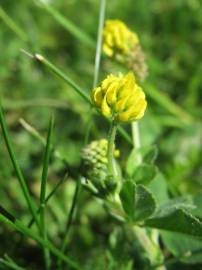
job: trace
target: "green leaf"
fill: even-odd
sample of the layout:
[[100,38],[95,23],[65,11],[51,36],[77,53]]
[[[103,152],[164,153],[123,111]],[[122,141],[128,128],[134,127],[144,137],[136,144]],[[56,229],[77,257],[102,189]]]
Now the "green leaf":
[[155,212],[156,208],[156,202],[151,192],[146,189],[143,185],[138,185],[136,186],[135,201],[135,211],[134,220],[136,221],[140,221],[144,220],[150,216]]
[[159,205],[163,204],[164,203],[169,199],[167,187],[167,183],[165,178],[163,174],[160,172],[158,172],[158,173],[152,182],[151,181],[147,187],[154,195]]
[[202,218],[202,192],[200,192],[194,196],[193,201],[193,202],[196,207],[196,208],[191,211],[193,215],[198,216],[196,217]]
[[156,216],[147,220],[146,220],[144,225],[147,227],[155,228],[169,231],[182,233],[185,234],[196,237],[202,238],[202,223],[195,217],[190,214],[190,213],[183,209],[176,209],[172,211],[167,211],[158,213],[158,215],[154,215]]
[[124,210],[128,217],[135,222],[141,221],[149,217],[155,212],[156,208],[156,204],[155,200],[150,191],[149,191],[142,185],[138,185],[136,186],[132,181],[126,180],[123,185],[120,193],[120,197],[122,204]]
[[157,167],[153,165],[145,164],[140,164],[142,165],[138,166],[134,173],[132,178],[136,183],[140,183],[145,185],[152,181],[156,175],[157,173]]
[[155,161],[157,157],[158,153],[158,149],[156,145],[150,145],[152,146],[142,148],[142,151],[144,155],[144,162],[150,164],[154,164]]
[[133,218],[135,210],[135,185],[132,181],[126,180],[128,181],[124,181],[120,194],[120,198],[122,203],[123,208],[127,215]]
[[173,199],[169,200],[163,204],[161,205],[156,214],[158,216],[164,215],[164,214],[173,212],[174,211],[178,209],[190,210],[191,209],[195,208],[195,205],[193,205],[192,200],[190,196],[186,196],[182,197],[177,197]]
[[179,257],[180,255],[180,260],[185,263],[193,263],[191,264],[197,263],[201,263],[202,261],[202,244],[201,240],[195,239],[182,234],[171,232],[167,232],[165,231],[160,233],[164,244],[169,251],[175,256]]
[[128,176],[132,176],[137,167],[140,165],[140,158],[139,160],[140,154],[142,158],[142,162],[148,164],[153,164],[157,156],[158,150],[157,152],[157,147],[153,145],[154,146],[150,146],[138,148],[133,149],[130,154],[126,163],[126,172]]

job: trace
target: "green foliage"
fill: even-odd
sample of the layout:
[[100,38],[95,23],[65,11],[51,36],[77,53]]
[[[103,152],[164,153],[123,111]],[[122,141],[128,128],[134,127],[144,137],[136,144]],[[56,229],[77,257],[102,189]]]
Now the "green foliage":
[[149,219],[145,222],[145,226],[176,232],[177,232],[181,233],[200,238],[202,237],[202,223],[188,212],[186,210],[180,209],[166,209],[160,214],[156,214],[153,218]]
[[155,212],[156,208],[156,203],[153,196],[152,195],[143,185],[136,185],[131,181],[124,181],[120,194],[120,197],[123,208],[126,213],[130,221],[137,222],[142,221],[149,217]]

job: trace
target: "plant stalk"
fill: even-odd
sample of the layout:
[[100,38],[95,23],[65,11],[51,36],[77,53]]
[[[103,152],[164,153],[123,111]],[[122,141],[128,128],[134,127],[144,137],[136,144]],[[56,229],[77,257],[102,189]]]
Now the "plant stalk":
[[109,174],[113,176],[114,177],[116,176],[116,172],[115,171],[113,158],[114,148],[115,139],[117,128],[117,124],[113,121],[112,121],[109,133],[108,140],[108,148],[107,152],[108,164],[108,168]]

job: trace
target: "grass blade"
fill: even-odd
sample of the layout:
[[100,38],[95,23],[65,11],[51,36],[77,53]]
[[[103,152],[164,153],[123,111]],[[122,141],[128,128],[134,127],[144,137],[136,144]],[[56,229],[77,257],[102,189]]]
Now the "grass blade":
[[25,109],[32,107],[47,107],[54,108],[62,110],[65,110],[69,108],[69,105],[65,101],[53,99],[47,98],[44,99],[42,98],[38,99],[17,100],[5,99],[4,100],[4,109],[8,110],[12,110]]
[[84,31],[83,31],[68,19],[65,17],[60,13],[52,6],[49,4],[44,3],[41,1],[40,0],[41,7],[54,18],[56,22],[60,24],[62,27],[68,31],[80,41],[84,43],[83,44],[91,48],[91,49],[95,49],[95,43],[93,39]]
[[170,99],[169,97],[163,94],[163,92],[157,89],[153,86],[149,84],[150,85],[145,84],[146,93],[148,96],[154,100],[169,112],[173,115],[177,116],[178,118],[186,124],[189,124],[193,122],[193,117]]
[[40,232],[40,224],[37,215],[34,203],[33,202],[29,191],[23,175],[17,160],[16,158],[12,144],[8,131],[4,117],[1,105],[1,102],[0,104],[0,123],[2,130],[3,135],[7,149],[9,153],[10,158],[12,162],[18,180],[20,184],[20,186],[26,201],[30,211],[36,222],[37,226]]
[[106,0],[101,0],[100,3],[100,11],[99,20],[98,33],[97,42],[96,53],[95,60],[94,75],[93,88],[96,87],[97,83],[98,83],[98,79],[100,67],[100,63],[102,50],[102,35],[104,23],[105,18],[105,14]]
[[[53,126],[54,124],[53,115],[50,120],[48,133],[45,151],[44,157],[42,174],[41,183],[40,202],[40,210],[41,208],[40,214],[40,218],[42,234],[43,239],[45,240],[47,239],[47,235],[45,219],[45,211],[46,189],[47,183],[48,169],[51,153],[51,145]],[[51,264],[50,258],[50,254],[48,249],[46,247],[44,250],[44,256],[46,269],[49,269]]]
[[41,237],[35,233],[30,229],[23,225],[19,220],[14,217],[12,218],[14,219],[10,219],[6,216],[0,211],[0,222],[2,222],[10,226],[14,229],[20,232],[24,235],[34,240],[42,246],[47,247],[55,256],[59,258],[63,261],[73,269],[79,270],[81,269],[77,264],[76,262],[66,256],[58,249],[54,246],[47,240],[45,240]]
[[[97,86],[99,75],[100,66],[102,49],[102,35],[104,22],[105,14],[106,0],[101,0],[100,3],[99,20],[98,29],[97,42],[95,59],[94,72],[93,84],[93,88],[95,88]],[[87,123],[88,128],[87,128],[84,140],[86,145],[88,142],[92,126],[93,120],[93,109],[91,106],[90,110],[89,115],[88,125]]]
[[16,23],[2,8],[1,6],[0,8],[0,17],[4,22],[18,37],[25,42],[29,41],[28,40],[28,38],[26,34]]
[[60,70],[54,65],[44,57],[43,56],[39,54],[35,54],[35,59],[41,63],[56,75],[60,78],[62,79],[74,89],[82,98],[90,104],[91,104],[91,102],[87,94],[71,79]]
[[[7,267],[8,269],[19,270],[27,270],[25,268],[18,266],[15,262],[15,264],[12,262],[6,260],[2,258],[0,258],[0,267],[2,264],[3,267]],[[6,268],[1,268],[4,269]]]
[[[70,208],[70,210],[68,218],[64,235],[64,238],[62,243],[62,247],[61,249],[64,254],[65,252],[67,247],[68,241],[68,234],[70,227],[71,226],[74,214],[77,202],[80,188],[80,184],[81,184],[80,180],[78,181],[77,181],[73,197],[72,204]],[[62,263],[61,259],[59,257],[58,264],[59,269],[61,269]]]
[[[32,126],[25,121],[24,119],[20,119],[19,121],[21,125],[25,128],[25,130],[31,134],[31,135],[37,139],[45,146],[46,144],[45,138]],[[55,157],[62,161],[64,164],[65,165],[69,168],[69,164],[65,156],[64,156],[57,150],[53,147],[53,144],[52,147],[52,151]]]
[[[45,204],[49,203],[48,202],[53,196],[57,191],[58,189],[61,185],[67,178],[67,173],[66,173],[62,180],[57,183],[53,189],[48,195],[45,200]],[[28,224],[29,229],[33,224],[35,220],[32,218]],[[37,214],[39,214],[41,210],[41,207],[39,207],[37,211]]]

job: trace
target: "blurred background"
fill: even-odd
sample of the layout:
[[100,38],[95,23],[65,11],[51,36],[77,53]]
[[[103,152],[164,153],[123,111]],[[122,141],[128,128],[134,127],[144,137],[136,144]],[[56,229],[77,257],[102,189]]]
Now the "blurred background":
[[[52,6],[51,10],[39,2],[41,1],[23,0],[18,1],[8,0],[0,0],[0,96],[18,160],[33,194],[37,200],[39,191],[44,147],[41,142],[28,133],[18,121],[22,118],[39,131],[42,136],[46,135],[49,119],[52,111],[55,115],[54,144],[66,160],[66,164],[53,158],[49,170],[49,189],[68,171],[69,179],[50,202],[50,232],[56,243],[65,223],[80,165],[80,150],[84,145],[85,131],[89,116],[89,106],[68,86],[21,51],[23,49],[31,53],[40,53],[45,56],[86,91],[90,93],[93,83],[95,49],[99,12],[99,1],[90,0],[46,1],[42,2]],[[148,108],[145,118],[140,122],[142,145],[156,144],[159,149],[157,164],[161,171],[170,196],[189,194],[199,196],[202,185],[202,128],[201,124],[202,106],[202,0],[172,0],[168,1],[156,0],[112,0],[107,2],[106,18],[123,20],[130,28],[138,34],[146,57],[149,74],[142,86],[147,94]],[[108,241],[109,235],[114,225],[108,218],[100,205],[84,192],[80,198],[76,221],[70,235],[72,253],[77,253],[82,262],[85,253],[95,260],[87,261],[88,269],[94,269],[92,263],[99,265],[99,254]],[[25,222],[29,221],[29,214],[27,210],[6,149],[0,132],[0,203]],[[15,250],[15,243],[19,243],[19,235],[0,225],[0,255]],[[90,140],[107,137],[108,125],[102,117],[96,115],[90,135]],[[33,243],[29,243],[30,249],[23,249],[23,245],[27,245],[26,241],[22,241],[22,248],[18,250],[21,257],[31,257],[40,259],[40,251]],[[121,152],[120,162],[123,167],[131,146],[119,135],[116,143]],[[100,81],[109,72],[117,69],[107,58],[103,57],[100,72]],[[76,34],[71,24],[76,25],[86,38]],[[58,17],[58,12],[66,18],[64,25]],[[130,126],[125,124],[124,128],[130,133]],[[10,245],[11,237],[14,244]],[[31,265],[36,263],[33,258]]]

